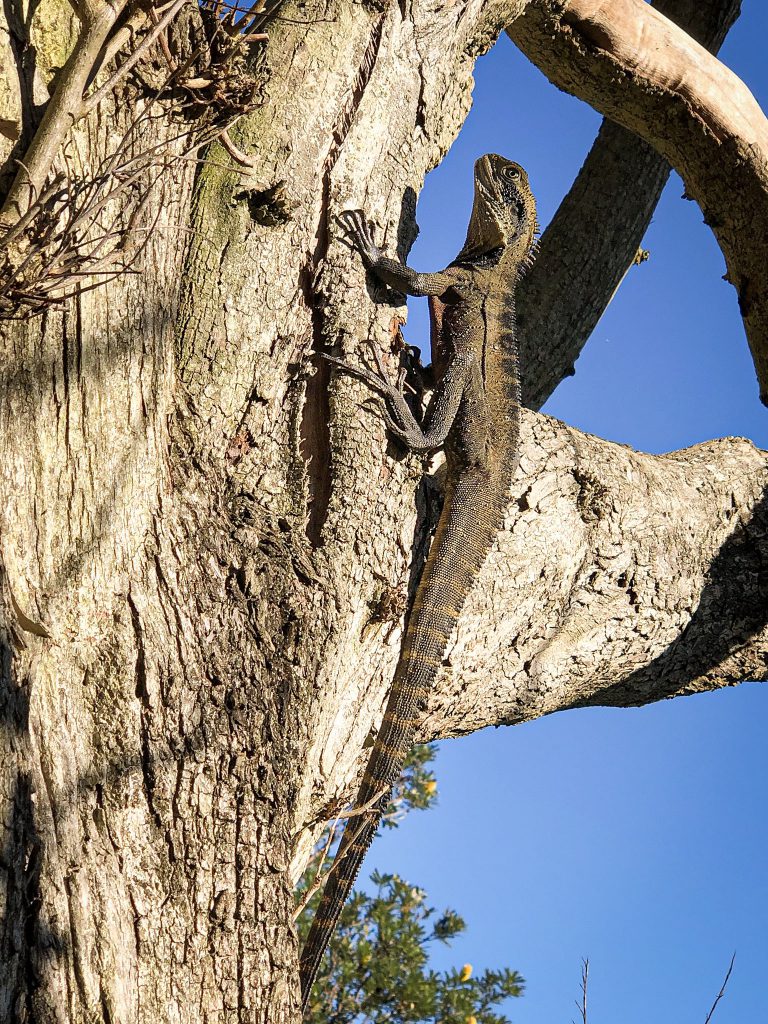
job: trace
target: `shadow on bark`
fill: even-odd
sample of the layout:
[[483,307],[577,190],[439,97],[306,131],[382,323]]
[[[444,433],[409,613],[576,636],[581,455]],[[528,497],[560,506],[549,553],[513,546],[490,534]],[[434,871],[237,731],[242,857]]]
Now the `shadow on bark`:
[[16,751],[16,779],[9,779],[2,845],[0,849],[0,890],[5,894],[0,909],[0,1020],[9,1024],[31,1024],[37,1020],[34,995],[39,986],[41,967],[48,959],[59,958],[67,951],[70,941],[49,929],[42,919],[41,876],[43,849],[36,822],[36,800],[31,777],[22,767],[29,715],[28,689],[15,678],[12,650],[7,642],[0,641],[0,725],[8,740],[8,748]]
[[[164,337],[169,345],[168,311],[159,301],[142,310],[139,318],[106,335],[84,336],[74,299],[64,320],[55,324],[46,316],[7,326],[0,334],[6,357],[0,363],[0,391],[5,409],[14,411],[14,420],[25,419],[29,425],[29,456],[36,452],[36,422],[45,415],[42,406],[53,398],[65,445],[59,447],[62,476],[79,474],[78,462],[72,461],[69,429],[70,403],[84,403],[84,392],[105,395],[113,388],[127,394],[130,383],[127,363],[134,359],[147,361],[143,351],[156,338],[158,349]],[[116,514],[131,501],[141,449],[146,445],[146,430],[125,430],[119,435],[124,443],[121,451],[110,453],[109,481],[95,479],[87,514],[80,519],[80,533],[71,536],[67,545],[60,536],[61,554],[55,570],[44,582],[44,592],[53,594],[76,579],[91,554],[112,529]],[[156,373],[149,375],[142,396],[144,425],[150,425],[157,419],[164,357],[157,349],[154,355]],[[46,423],[42,431],[52,436],[52,424]],[[58,347],[59,358],[51,357]],[[34,616],[35,609],[24,609]]]
[[407,262],[407,257],[418,235],[419,231],[416,219],[417,197],[415,190],[409,186],[404,189],[397,232],[397,243],[396,250],[398,258],[403,262]]
[[69,946],[70,941],[48,929],[41,917],[42,900],[40,882],[42,859],[42,846],[35,824],[32,780],[24,772],[18,772],[11,801],[11,817],[6,832],[6,840],[0,853],[0,867],[4,868],[6,896],[5,903],[0,912],[0,957],[3,967],[3,983],[0,992],[0,1016],[10,1024],[31,1024],[36,1021],[35,993],[40,985],[40,969],[47,960],[62,958]]
[[[703,687],[696,681],[708,677],[717,677],[720,666],[753,640],[768,623],[768,491],[766,491],[747,522],[734,531],[713,559],[699,603],[690,621],[679,637],[659,656],[642,669],[577,706],[641,706],[649,702],[702,691]],[[721,677],[726,685],[736,685],[743,681],[736,662],[730,673]],[[768,660],[763,679],[768,681]]]

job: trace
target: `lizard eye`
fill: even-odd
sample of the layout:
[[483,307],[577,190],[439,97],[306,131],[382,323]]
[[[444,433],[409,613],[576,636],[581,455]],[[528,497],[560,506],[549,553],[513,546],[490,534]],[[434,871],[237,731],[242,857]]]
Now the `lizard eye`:
[[515,181],[520,179],[520,172],[517,168],[510,166],[504,167],[504,175],[507,179]]

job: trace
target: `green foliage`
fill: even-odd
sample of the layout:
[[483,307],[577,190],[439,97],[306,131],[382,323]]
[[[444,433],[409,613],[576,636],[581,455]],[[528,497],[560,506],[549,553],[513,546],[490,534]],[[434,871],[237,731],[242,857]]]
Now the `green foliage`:
[[382,826],[387,827],[395,827],[410,809],[427,809],[435,803],[437,798],[437,783],[434,774],[428,766],[433,761],[436,754],[436,743],[415,745],[407,756],[400,778],[393,788],[390,803],[382,818]]
[[[494,1010],[506,998],[522,994],[523,978],[508,968],[473,976],[471,966],[440,972],[428,968],[429,946],[436,941],[448,943],[466,928],[463,919],[452,909],[439,914],[427,902],[426,893],[396,875],[373,873],[370,879],[375,889],[372,895],[355,891],[344,909],[339,926],[318,974],[305,1020],[310,1024],[416,1024],[421,1021],[436,1024],[508,1024],[508,1019]],[[414,748],[387,814],[387,824],[396,825],[408,809],[429,807],[436,799],[436,783],[428,766],[436,753],[433,745]],[[300,940],[304,941],[322,892],[319,886],[298,922]],[[304,880],[303,892],[314,883],[320,860],[319,851]]]

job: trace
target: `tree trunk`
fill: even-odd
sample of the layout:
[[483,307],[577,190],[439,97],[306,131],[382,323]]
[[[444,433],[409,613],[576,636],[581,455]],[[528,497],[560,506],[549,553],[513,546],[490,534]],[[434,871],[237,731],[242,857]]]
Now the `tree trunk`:
[[[118,87],[114,105],[102,105],[73,128],[58,164],[84,176],[123,145],[158,146],[169,158],[161,176],[145,171],[146,204],[110,199],[120,226],[134,214],[135,274],[118,274],[37,316],[2,322],[0,509],[1,714],[0,805],[5,826],[0,859],[0,1020],[33,1024],[283,1023],[299,1020],[292,888],[331,804],[351,797],[396,664],[406,595],[413,590],[439,506],[440,466],[421,483],[422,465],[390,443],[364,386],[314,358],[329,347],[356,360],[370,338],[396,373],[390,343],[405,315],[398,298],[370,283],[342,240],[335,216],[345,209],[364,208],[386,252],[405,255],[415,235],[415,200],[426,173],[445,154],[469,109],[474,60],[525,7],[525,0],[349,4],[338,0],[285,0],[258,65],[263,102],[234,133],[255,167],[244,172],[215,144],[202,165],[184,157],[178,119],[169,112],[130,128],[148,104],[151,65]],[[659,457],[636,454],[529,411],[505,527],[468,603],[421,732],[426,740],[587,704],[632,705],[766,675],[767,454],[737,438]],[[8,3],[0,37],[7,60],[0,117],[17,158],[76,36],[75,16],[58,0],[25,12]]]

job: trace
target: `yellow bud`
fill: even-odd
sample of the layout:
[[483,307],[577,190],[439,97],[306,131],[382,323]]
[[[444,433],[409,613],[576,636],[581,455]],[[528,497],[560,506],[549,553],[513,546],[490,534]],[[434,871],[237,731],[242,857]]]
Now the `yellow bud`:
[[[467,980],[471,977],[472,973],[472,965],[467,963],[462,968],[460,975],[460,979],[462,982]],[[468,1024],[472,1023],[468,1020]],[[476,1024],[476,1021],[473,1023]]]
[[477,1024],[477,1018],[474,1016],[470,1016],[466,1018],[465,1024]]
[[433,779],[425,783],[425,791],[428,796],[432,796],[437,790],[437,781]]

